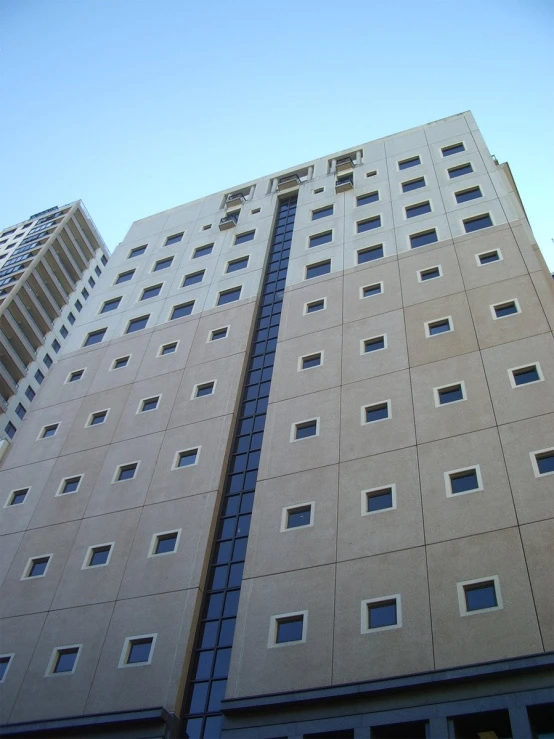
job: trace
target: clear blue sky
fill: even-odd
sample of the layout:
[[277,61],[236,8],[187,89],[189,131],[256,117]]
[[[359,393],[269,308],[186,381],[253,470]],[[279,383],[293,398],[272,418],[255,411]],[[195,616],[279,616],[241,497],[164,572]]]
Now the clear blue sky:
[[111,250],[122,240],[133,220],[301,162],[471,108],[493,154],[510,163],[539,244],[554,270],[554,155],[554,105],[553,70],[554,0],[466,0],[462,2],[427,0],[135,0],[0,0],[1,81],[0,146],[1,173],[0,227],[23,220],[33,212],[82,198]]

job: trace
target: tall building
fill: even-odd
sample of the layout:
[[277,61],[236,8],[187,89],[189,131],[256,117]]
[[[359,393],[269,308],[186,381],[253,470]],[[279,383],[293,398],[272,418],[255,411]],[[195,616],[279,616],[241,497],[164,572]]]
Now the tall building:
[[554,297],[552,280],[530,229],[508,165],[492,158],[471,114],[467,112],[318,159],[135,222],[110,259],[1,465],[4,577],[2,588],[2,718],[4,736],[107,737],[225,737],[229,739],[519,737],[552,736],[554,613],[551,590],[554,480]]
[[26,221],[4,229],[0,234],[0,458],[15,435],[47,372],[61,350],[72,324],[107,262],[108,254],[102,240],[82,203],[79,201],[62,207],[53,207],[30,216]]

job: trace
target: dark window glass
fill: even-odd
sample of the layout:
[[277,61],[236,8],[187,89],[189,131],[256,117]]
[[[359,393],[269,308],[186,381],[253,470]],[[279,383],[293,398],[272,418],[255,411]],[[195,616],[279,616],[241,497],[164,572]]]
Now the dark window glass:
[[95,285],[96,284],[94,279],[92,278],[94,277],[89,277],[88,282],[90,287],[93,288]]
[[318,310],[323,310],[325,306],[324,304],[324,300],[318,300],[307,304],[306,309],[306,313],[310,313],[320,311]]
[[368,628],[370,629],[396,625],[397,623],[397,607],[396,600],[392,600],[388,601],[384,601],[371,604],[368,604]]
[[357,222],[357,232],[360,233],[375,229],[381,226],[381,216],[375,216],[375,217],[362,221]]
[[436,278],[441,276],[439,267],[434,267],[426,270],[422,270],[420,273],[420,277],[421,281],[425,281]]
[[302,357],[302,368],[305,369],[315,367],[321,365],[321,354],[316,354],[306,357]]
[[219,294],[218,298],[217,305],[222,305],[239,300],[241,293],[241,287],[237,287],[229,290],[223,291]]
[[57,656],[54,667],[53,672],[57,674],[60,673],[71,672],[74,668],[79,650],[75,647],[70,649],[66,649],[58,650]]
[[62,325],[60,329],[60,333],[63,338],[66,338],[68,334],[68,331],[64,324]]
[[42,370],[37,370],[35,373],[34,377],[38,384],[40,384],[42,383],[44,379],[44,374],[40,371]]
[[312,220],[316,220],[325,217],[333,215],[333,205],[332,205],[312,211]]
[[279,619],[277,622],[277,626],[276,643],[283,643],[302,640],[303,630],[303,616],[288,617],[290,618]]
[[95,272],[98,277],[101,275],[101,270],[99,266],[96,266],[95,268]]
[[53,437],[56,433],[58,426],[58,424],[54,424],[44,427],[44,428],[41,439],[42,438],[49,438]]
[[423,246],[432,243],[437,242],[438,240],[437,234],[435,229],[433,229],[428,231],[410,235],[410,240],[411,248],[415,248]]
[[101,261],[104,266],[107,264],[107,257],[104,255],[101,256]]
[[366,353],[375,351],[380,350],[385,348],[385,336],[380,336],[370,339],[366,340],[364,343],[364,349]]
[[306,268],[306,279],[310,279],[319,276],[330,273],[331,269],[331,260],[327,260],[316,264],[308,265]]
[[107,329],[105,328],[89,333],[85,339],[84,346],[90,346],[101,342],[103,339]]
[[197,272],[186,275],[181,286],[185,287],[202,282],[205,272],[206,271],[202,270]]
[[480,264],[486,264],[494,262],[499,261],[500,257],[497,251],[493,251],[488,253],[479,255]]
[[92,426],[99,425],[105,422],[107,415],[107,411],[102,411],[93,414],[90,421],[89,426]]
[[76,300],[75,305],[76,310],[79,312],[81,312],[82,308],[82,305],[80,301],[78,300]]
[[170,320],[173,320],[190,315],[192,312],[194,305],[194,301],[192,301],[187,303],[176,306],[173,308]]
[[477,489],[479,486],[478,482],[477,469],[470,469],[461,472],[450,474],[451,490],[453,494],[461,493]]
[[164,345],[161,350],[161,356],[163,356],[174,353],[175,352],[177,347],[177,343],[175,342],[173,343]]
[[109,558],[111,547],[110,545],[106,545],[108,546],[96,547],[92,550],[89,562],[90,567],[102,565],[106,564]]
[[116,284],[120,284],[131,280],[133,277],[135,270],[131,270],[126,272],[122,273],[119,274],[115,283]]
[[389,417],[388,403],[385,402],[371,406],[365,408],[366,422],[368,423],[385,419]]
[[181,241],[183,237],[183,233],[179,233],[171,236],[167,238],[165,242],[165,246],[171,245],[177,243]]
[[175,551],[176,546],[177,542],[177,532],[172,533],[160,535],[157,537],[155,549],[154,553],[156,554],[169,553]]
[[70,324],[73,325],[75,322],[75,318],[73,314],[74,313],[69,312],[67,317]]
[[191,449],[179,453],[178,464],[179,468],[193,465],[197,462],[198,449]]
[[127,329],[125,333],[127,334],[135,332],[144,329],[147,325],[149,319],[149,315],[132,319],[129,323]]
[[75,382],[81,380],[84,374],[84,370],[78,370],[71,373],[69,378],[69,382]]
[[29,490],[28,488],[26,489],[22,489],[14,491],[11,495],[9,502],[9,506],[18,505],[23,504],[25,500]]
[[501,305],[494,306],[495,314],[498,318],[511,315],[519,312],[515,301],[511,301]]
[[152,397],[154,398],[145,399],[142,403],[141,412],[145,412],[154,410],[158,407],[159,397]]
[[144,289],[140,300],[146,300],[155,297],[159,295],[161,291],[162,285],[158,285],[152,286]]
[[399,170],[404,170],[421,164],[420,158],[421,157],[417,156],[404,160],[398,162]]
[[66,494],[76,492],[79,486],[81,480],[81,476],[76,476],[78,477],[69,478],[64,481],[63,486],[61,492],[62,494]]
[[235,260],[229,262],[227,266],[226,273],[231,273],[248,267],[249,257],[243,257],[243,258]]
[[384,252],[382,244],[371,247],[357,251],[357,256],[358,264],[360,264],[379,259],[384,257]]
[[373,192],[358,196],[356,199],[356,205],[361,206],[375,202],[379,201],[379,194],[378,190]]
[[49,557],[43,557],[32,560],[28,575],[28,577],[37,577],[43,575],[45,572],[49,561]]
[[494,583],[491,581],[472,585],[464,586],[466,605],[467,610],[472,611],[495,607],[498,605]]
[[194,251],[193,258],[198,258],[209,255],[211,253],[212,253],[213,248],[213,244],[209,244],[202,247],[199,247]]
[[468,233],[483,229],[489,227],[493,226],[492,219],[488,213],[469,219],[463,221],[465,230]]
[[43,361],[46,367],[48,368],[52,365],[53,361],[50,356],[49,354],[45,354]]
[[87,300],[89,296],[89,293],[87,289],[85,288],[83,288],[81,292],[82,295],[85,300]]
[[13,438],[15,434],[17,429],[16,428],[12,422],[8,422],[5,428],[5,432],[10,439],[12,439]]
[[554,450],[537,454],[536,459],[538,470],[540,474],[546,474],[554,472]]
[[311,521],[311,506],[307,505],[287,510],[287,528],[290,529],[309,525]]
[[153,270],[154,272],[163,270],[168,268],[171,267],[173,261],[173,257],[168,257],[170,258],[163,259],[156,262]]
[[514,369],[512,373],[514,378],[515,385],[521,385],[538,381],[540,378],[538,370],[536,365],[526,367],[515,370]]
[[128,363],[129,359],[128,355],[127,357],[122,357],[115,360],[114,359],[113,369],[119,369],[125,367]]
[[224,328],[217,329],[212,331],[210,340],[213,341],[225,338],[227,335],[228,330],[226,327]]
[[109,312],[118,308],[120,304],[122,298],[118,297],[104,302],[100,313],[105,313]]
[[462,143],[458,143],[443,148],[442,153],[444,157],[463,152],[466,149]]
[[317,435],[317,420],[312,420],[296,425],[295,435],[295,439],[301,439]]
[[20,403],[19,403],[16,408],[16,414],[20,419],[24,418],[26,414],[26,410],[24,406]]
[[33,400],[36,394],[32,387],[28,386],[25,392],[25,394],[28,400],[31,401]]
[[467,174],[474,172],[471,164],[467,163],[454,168],[448,170],[449,177],[452,178],[458,177]]
[[240,234],[239,234],[235,237],[235,241],[234,244],[236,245],[244,243],[253,240],[255,235],[255,231],[252,231]]
[[456,203],[461,203],[465,202],[482,197],[481,191],[479,187],[476,187],[455,193]]
[[442,320],[429,324],[428,327],[429,335],[431,336],[450,331],[451,330],[450,323],[449,319],[442,319]]
[[404,193],[418,189],[426,186],[425,178],[421,177],[416,179],[402,183],[402,190]]
[[332,231],[327,231],[327,232],[314,235],[310,236],[309,243],[309,247],[311,248],[328,243],[332,241]]
[[423,214],[431,212],[431,207],[429,201],[411,206],[407,206],[405,209],[407,218],[415,217]]
[[128,258],[133,258],[141,255],[145,253],[146,249],[146,245],[138,247],[137,247],[133,249],[129,252]]
[[117,480],[120,481],[132,479],[134,478],[137,468],[137,463],[131,463],[133,464],[122,465],[119,469]]
[[442,388],[438,390],[439,404],[446,404],[458,401],[464,399],[462,387],[461,385],[456,385],[446,388]]
[[391,487],[377,491],[373,491],[367,494],[367,511],[372,512],[392,508],[393,504],[393,496]]
[[195,397],[200,397],[207,396],[213,394],[214,388],[214,383],[210,382],[197,386],[197,389]]
[[363,298],[369,297],[380,294],[382,291],[382,287],[380,283],[376,283],[376,284],[363,287]]
[[145,639],[131,640],[127,661],[128,664],[132,664],[144,662],[148,662],[150,655],[152,644],[152,638],[147,638]]

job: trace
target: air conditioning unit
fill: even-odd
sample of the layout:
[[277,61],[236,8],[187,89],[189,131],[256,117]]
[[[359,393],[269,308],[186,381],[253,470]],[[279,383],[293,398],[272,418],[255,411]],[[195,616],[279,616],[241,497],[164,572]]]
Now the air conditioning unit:
[[288,190],[294,188],[299,187],[301,181],[297,174],[292,174],[279,178],[278,183],[278,191]]
[[354,166],[354,162],[350,156],[340,157],[342,158],[337,159],[336,166],[336,171],[340,173],[351,170]]
[[238,217],[240,212],[234,212],[228,214],[220,219],[219,225],[219,229],[223,230],[231,228],[237,225]]
[[226,207],[228,207],[232,205],[236,205],[245,201],[245,196],[243,192],[235,192],[227,195],[225,203]]
[[348,175],[341,177],[337,178],[335,184],[335,189],[337,193],[342,192],[349,190],[353,188],[353,175]]

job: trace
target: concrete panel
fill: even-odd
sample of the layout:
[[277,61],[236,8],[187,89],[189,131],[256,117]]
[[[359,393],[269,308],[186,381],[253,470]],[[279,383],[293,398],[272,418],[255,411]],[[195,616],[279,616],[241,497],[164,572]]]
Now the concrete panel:
[[[344,298],[343,319],[345,323],[392,311],[402,307],[399,273],[397,259],[383,264],[375,262],[375,266],[361,267],[344,276]],[[382,282],[382,293],[368,297],[362,297],[363,287]]]
[[470,128],[464,114],[460,114],[433,122],[425,126],[425,134],[429,145],[436,144],[440,142],[455,143],[460,140],[460,137],[464,138],[468,138]]
[[[153,378],[183,369],[190,357],[191,347],[198,324],[198,319],[190,319],[185,321],[171,322],[167,325],[161,326],[151,333],[143,358],[136,376],[136,382],[150,378]],[[178,341],[175,352],[160,357],[161,347]]]
[[[435,249],[413,250],[399,258],[399,264],[402,288],[403,305],[408,306],[448,296],[463,291],[463,283],[454,246],[442,246]],[[440,277],[421,281],[418,272],[438,266],[441,273]]]
[[[252,325],[252,321],[255,305],[249,302],[232,307],[216,310],[202,316],[199,322],[195,336],[189,361],[190,366],[218,359],[246,351]],[[213,341],[209,341],[211,331],[227,326],[228,330],[226,338]]]
[[526,562],[529,572],[534,601],[537,611],[538,618],[545,651],[551,651],[554,647],[554,602],[552,589],[549,585],[554,567],[554,520],[544,521],[525,525],[521,527],[521,534]]
[[[469,234],[464,237],[457,237],[455,245],[466,290],[524,275],[527,271],[511,229],[507,226],[496,226],[477,233]],[[490,252],[498,249],[501,259],[482,265],[478,263],[477,255]]]
[[[24,531],[27,527],[39,500],[46,482],[56,460],[52,459],[39,463],[0,471],[0,507],[2,511],[0,518],[0,534],[2,535],[18,531]],[[23,503],[11,506],[6,506],[14,490],[28,489],[29,491]]]
[[0,559],[0,585],[2,584],[9,571],[24,534],[23,530],[18,532],[1,535],[0,544],[0,549],[2,555]]
[[[531,274],[531,276],[534,286],[541,302],[541,305],[548,319],[550,330],[554,331],[554,289],[549,280],[548,276],[545,276],[542,271]],[[554,280],[551,281],[554,285]]]
[[[106,349],[88,392],[93,393],[102,392],[134,382],[152,334],[139,332],[133,336],[109,343]],[[127,365],[117,369],[113,367],[115,360],[123,357],[129,357]]]
[[[63,358],[53,365],[33,401],[32,409],[44,408],[50,406],[56,406],[61,403],[84,397],[90,389],[107,348],[100,345],[95,351],[89,351],[83,354],[79,353],[67,358]],[[70,373],[81,369],[85,372],[80,380],[71,383],[67,382]]]
[[[334,276],[329,279],[312,281],[304,285],[285,291],[283,308],[280,325],[279,340],[283,341],[294,337],[317,332],[342,324],[342,312],[343,278]],[[312,313],[306,313],[306,305],[323,299],[325,303],[325,308]]]

